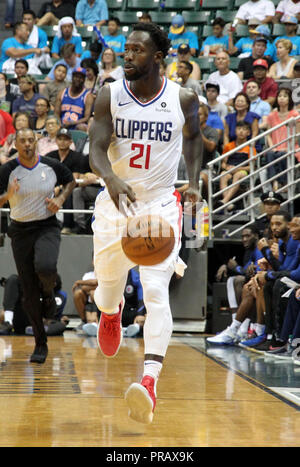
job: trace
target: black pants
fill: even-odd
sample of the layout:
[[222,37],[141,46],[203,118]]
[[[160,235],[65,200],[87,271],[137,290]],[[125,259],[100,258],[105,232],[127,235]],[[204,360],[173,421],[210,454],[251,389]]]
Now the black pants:
[[14,312],[13,321],[14,332],[17,334],[24,334],[26,326],[29,326],[30,324],[29,320],[23,310],[22,303],[22,298],[21,283],[17,275],[13,274],[7,278],[4,289],[3,304],[4,310],[9,310]]
[[55,216],[44,221],[40,221],[21,223],[12,221],[8,230],[8,234],[11,239],[13,253],[23,293],[22,304],[24,310],[28,316],[32,326],[35,339],[37,345],[41,345],[47,342],[47,338],[43,323],[41,296],[45,298],[52,295],[55,284],[57,272],[57,263],[59,251],[60,239],[60,230]]
[[295,296],[295,291],[293,291],[288,300],[288,304],[285,315],[280,337],[283,341],[287,342],[290,335],[294,338],[300,338],[300,300],[297,300]]
[[287,302],[286,299],[282,298],[282,294],[287,291],[287,286],[278,279],[274,281],[268,281],[264,288],[264,292],[266,311],[265,319],[266,329],[266,334],[275,334],[279,338],[284,318],[284,314],[286,307]]

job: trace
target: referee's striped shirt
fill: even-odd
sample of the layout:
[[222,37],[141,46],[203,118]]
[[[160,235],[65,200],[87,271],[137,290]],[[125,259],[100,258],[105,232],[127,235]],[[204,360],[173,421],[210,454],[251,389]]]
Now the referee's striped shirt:
[[47,219],[54,214],[48,209],[45,199],[54,197],[54,189],[56,185],[65,185],[73,181],[73,174],[65,165],[53,159],[47,157],[39,156],[37,163],[32,167],[29,168],[23,165],[18,158],[9,161],[0,167],[0,195],[6,192],[10,183],[17,177],[20,188],[9,200],[10,209],[11,209],[10,215],[11,219],[20,222],[27,222]]

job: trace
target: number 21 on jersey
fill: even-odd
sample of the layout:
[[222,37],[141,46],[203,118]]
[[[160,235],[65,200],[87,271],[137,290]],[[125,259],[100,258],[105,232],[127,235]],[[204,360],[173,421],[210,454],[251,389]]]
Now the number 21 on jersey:
[[[136,143],[132,143],[131,148],[132,151],[137,151],[137,153],[131,157],[129,162],[129,166],[133,168],[145,169],[149,169],[150,159],[151,145],[147,145]],[[144,159],[137,163],[135,162],[139,159]]]

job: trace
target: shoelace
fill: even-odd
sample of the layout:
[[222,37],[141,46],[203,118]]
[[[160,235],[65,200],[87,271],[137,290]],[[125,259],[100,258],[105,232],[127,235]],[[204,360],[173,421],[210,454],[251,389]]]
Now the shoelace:
[[111,336],[115,336],[120,330],[120,323],[114,319],[111,319],[104,321],[104,327],[105,333],[111,335]]

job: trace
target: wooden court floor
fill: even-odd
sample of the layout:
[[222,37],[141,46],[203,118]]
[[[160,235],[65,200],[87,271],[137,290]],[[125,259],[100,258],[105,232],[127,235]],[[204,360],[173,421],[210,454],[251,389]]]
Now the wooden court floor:
[[286,371],[286,365],[274,369],[244,350],[218,350],[206,349],[203,335],[176,336],[172,339],[158,386],[158,400],[153,423],[147,427],[132,421],[128,418],[123,396],[131,382],[139,381],[142,370],[143,352],[143,339],[124,339],[117,358],[106,360],[97,348],[96,339],[76,335],[75,331],[66,331],[63,337],[49,337],[49,357],[44,365],[30,364],[29,357],[33,348],[33,337],[7,336],[0,338],[0,354],[2,362],[0,369],[0,446],[15,447],[43,446],[50,447],[157,447],[284,446],[300,446],[300,422],[297,398],[288,400],[268,387],[268,381],[264,379],[269,370],[272,384],[277,381],[280,387],[291,384],[296,394],[300,387],[300,367],[292,369],[293,374]]

